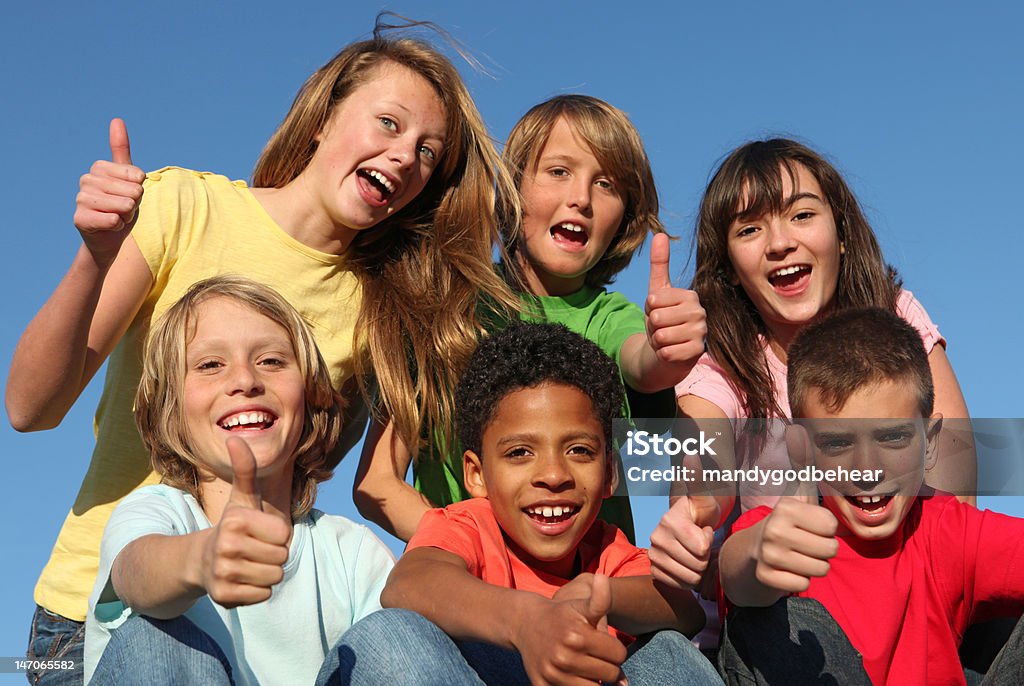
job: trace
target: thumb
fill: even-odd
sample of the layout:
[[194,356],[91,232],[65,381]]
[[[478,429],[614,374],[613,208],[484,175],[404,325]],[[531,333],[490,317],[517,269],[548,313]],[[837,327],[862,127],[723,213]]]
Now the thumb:
[[255,509],[262,510],[262,501],[256,477],[256,461],[251,449],[243,439],[233,436],[228,438],[226,443],[231,462],[233,476],[229,504]]
[[703,463],[698,455],[688,455],[683,458],[682,463],[686,474],[692,474],[692,480],[687,482],[689,512],[693,522],[704,528],[707,536],[709,530],[713,536],[713,527],[717,525],[721,515],[720,506],[717,499],[711,492],[711,486],[705,480]]
[[129,139],[125,122],[119,118],[111,119],[109,130],[109,139],[111,151],[111,159],[114,163],[132,165]]
[[[812,447],[806,430],[803,426],[793,423],[785,427],[785,439],[788,456],[792,467],[798,471],[813,464]],[[818,504],[816,484],[798,482],[795,487],[796,493],[789,494],[803,502],[811,504]]]
[[593,579],[590,596],[586,601],[584,609],[584,615],[589,623],[596,628],[607,628],[607,615],[611,606],[612,599],[610,582],[607,576],[596,574]]
[[650,252],[650,265],[649,294],[655,291],[672,286],[669,274],[670,244],[668,236],[662,233],[653,235]]

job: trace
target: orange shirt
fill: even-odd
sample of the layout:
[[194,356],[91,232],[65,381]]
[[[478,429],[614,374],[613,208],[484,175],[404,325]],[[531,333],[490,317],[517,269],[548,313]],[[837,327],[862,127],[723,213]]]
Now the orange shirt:
[[[506,546],[503,533],[495,518],[489,501],[484,498],[472,498],[443,508],[433,509],[424,515],[416,532],[409,542],[407,551],[419,547],[434,547],[457,555],[465,561],[470,574],[484,581],[501,587],[537,593],[548,598],[571,580],[536,570],[521,560]],[[601,520],[596,520],[578,545],[579,573],[601,574],[610,577],[644,576],[652,573],[647,550],[633,546],[619,529]],[[628,644],[633,637],[609,627],[610,632]]]

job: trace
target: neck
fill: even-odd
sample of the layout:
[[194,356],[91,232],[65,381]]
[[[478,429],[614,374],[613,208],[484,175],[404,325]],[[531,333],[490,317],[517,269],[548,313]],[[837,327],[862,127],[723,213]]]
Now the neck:
[[529,262],[521,249],[514,256],[521,274],[531,294],[538,296],[568,296],[578,291],[585,286],[585,275],[564,278],[540,274]]
[[[262,500],[262,511],[279,517],[290,525],[292,524],[291,509],[291,482],[282,483],[281,479],[260,479],[258,483]],[[206,476],[205,480],[201,480],[199,489],[202,499],[203,509],[212,526],[216,526],[220,521],[229,502],[231,494],[231,483],[218,478]]]
[[331,219],[301,175],[282,188],[255,188],[251,190],[256,200],[285,233],[309,248],[328,254],[340,255],[344,253],[355,236],[357,232],[349,227],[336,225]]

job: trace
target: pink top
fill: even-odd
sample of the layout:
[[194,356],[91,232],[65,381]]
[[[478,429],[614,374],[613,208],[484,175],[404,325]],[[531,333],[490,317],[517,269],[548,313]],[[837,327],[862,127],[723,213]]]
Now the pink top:
[[[706,352],[687,377],[675,387],[677,397],[692,395],[702,398],[718,406],[728,418],[735,420],[747,419],[740,393],[732,387],[725,372]],[[910,291],[902,290],[896,302],[896,313],[917,329],[922,338],[926,352],[930,354],[936,343],[945,346],[945,341],[921,304],[915,299]],[[789,469],[790,465],[783,438],[781,422],[772,422],[763,448],[755,462],[761,469]],[[774,383],[775,399],[787,418],[792,415],[787,395],[787,369],[765,340],[764,351],[770,375]],[[743,511],[762,505],[773,506],[780,495],[779,486],[742,481],[740,485],[740,503]],[[737,439],[737,455],[744,456],[737,466],[750,466],[752,461],[747,457],[751,451],[743,449],[744,439],[749,443],[749,439],[742,435],[743,421],[736,421],[733,426]]]

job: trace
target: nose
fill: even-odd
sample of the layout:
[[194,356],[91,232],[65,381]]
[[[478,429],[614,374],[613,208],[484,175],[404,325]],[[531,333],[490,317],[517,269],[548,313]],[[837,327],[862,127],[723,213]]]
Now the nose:
[[417,149],[417,141],[409,136],[402,136],[394,141],[394,143],[389,151],[389,159],[400,169],[406,169],[410,167],[416,159]]
[[567,204],[570,207],[584,214],[588,213],[590,209],[592,200],[592,187],[589,181],[581,176],[575,178],[570,186]]
[[773,217],[768,224],[768,230],[769,234],[767,248],[769,254],[783,255],[794,250],[798,244],[792,229],[783,217]]
[[565,458],[561,455],[542,456],[536,463],[536,468],[532,481],[533,485],[554,492],[559,492],[573,488],[575,484],[572,473],[569,469]]
[[263,384],[255,368],[249,363],[233,365],[227,377],[227,391],[228,395],[254,395],[262,392],[264,388]]

